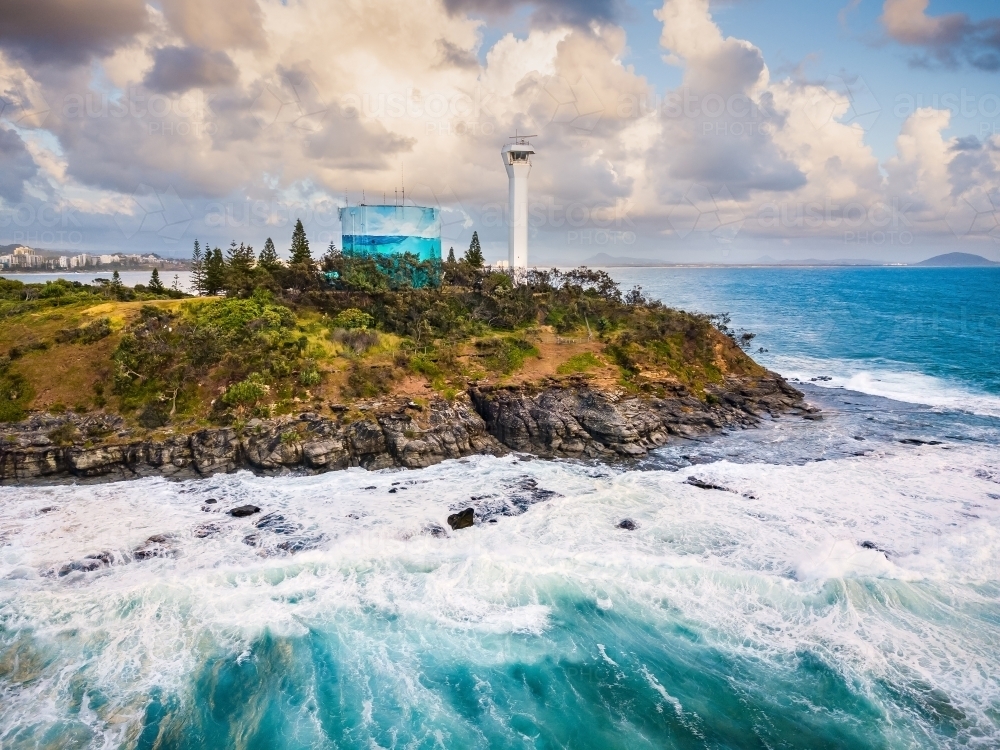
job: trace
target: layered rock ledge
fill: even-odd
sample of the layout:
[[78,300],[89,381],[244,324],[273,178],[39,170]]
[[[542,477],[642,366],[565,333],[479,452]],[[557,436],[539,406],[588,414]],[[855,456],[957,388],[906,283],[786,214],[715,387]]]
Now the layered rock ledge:
[[636,458],[674,438],[688,438],[727,428],[753,427],[764,416],[791,412],[810,418],[816,411],[802,402],[802,395],[775,374],[753,379],[731,379],[709,390],[703,401],[679,385],[663,385],[660,396],[638,396],[593,388],[582,378],[531,386],[474,387],[451,402],[435,397],[425,406],[399,399],[370,402],[322,416],[314,412],[270,420],[252,420],[241,427],[206,428],[186,434],[133,435],[117,415],[35,415],[24,422],[0,427],[0,484],[72,481],[109,481],[148,476],[191,478],[244,469],[267,475],[295,470],[315,473],[357,466],[368,469],[425,467],[447,459],[479,454],[501,455],[511,450],[549,457],[612,459]]
[[469,395],[491,434],[512,450],[548,457],[594,458],[602,459],[637,458],[675,438],[691,438],[727,428],[749,428],[757,425],[762,415],[775,417],[787,411],[813,418],[817,410],[804,404],[802,394],[777,375],[771,373],[761,378],[728,379],[722,385],[708,388],[706,400],[698,399],[680,384],[660,384],[661,396],[626,396],[623,392],[592,389],[583,380],[569,386],[537,387],[472,388]]

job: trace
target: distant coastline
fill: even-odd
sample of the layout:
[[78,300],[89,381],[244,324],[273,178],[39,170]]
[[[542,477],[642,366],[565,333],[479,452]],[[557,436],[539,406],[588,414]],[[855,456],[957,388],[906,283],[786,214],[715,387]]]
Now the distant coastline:
[[89,253],[72,253],[37,248],[16,244],[0,246],[0,274],[51,274],[74,273],[91,274],[97,272],[113,273],[117,271],[143,272],[162,271],[186,271],[191,269],[191,261],[183,258],[164,258],[155,253],[135,254],[107,253],[103,254]]
[[865,259],[838,259],[830,260],[814,259],[792,260],[777,260],[766,257],[753,262],[741,263],[681,263],[629,257],[612,256],[606,253],[599,253],[583,261],[584,266],[605,268],[616,267],[641,268],[790,268],[815,267],[842,268],[859,267],[937,267],[965,268],[1000,267],[1000,263],[995,262],[976,254],[953,252],[935,256],[915,263],[883,262]]
[[128,265],[88,266],[81,268],[40,268],[0,267],[0,276],[19,275],[51,275],[56,274],[68,277],[77,276],[92,278],[101,274],[110,275],[115,271],[124,272],[151,272],[155,269],[162,272],[166,270],[179,272],[190,271],[190,263],[185,261],[171,262],[166,261],[160,264]]

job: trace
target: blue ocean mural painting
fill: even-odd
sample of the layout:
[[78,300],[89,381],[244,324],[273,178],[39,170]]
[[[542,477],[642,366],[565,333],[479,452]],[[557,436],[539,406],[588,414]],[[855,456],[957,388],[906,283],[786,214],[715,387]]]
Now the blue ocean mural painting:
[[438,209],[417,206],[359,205],[339,209],[342,232],[342,247],[344,255],[367,256],[385,256],[409,253],[416,256],[422,261],[441,261],[441,227]]

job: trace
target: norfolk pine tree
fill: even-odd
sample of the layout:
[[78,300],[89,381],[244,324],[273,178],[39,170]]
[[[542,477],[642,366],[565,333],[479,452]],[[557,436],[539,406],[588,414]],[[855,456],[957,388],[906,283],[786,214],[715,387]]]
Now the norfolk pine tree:
[[484,257],[481,248],[478,233],[474,231],[469,248],[463,259],[465,263],[475,268],[481,268],[484,264]]
[[291,248],[291,256],[290,263],[293,265],[311,265],[313,261],[310,251],[308,240],[301,219],[298,219],[293,230]]
[[192,280],[192,286],[197,295],[205,293],[205,265],[199,241],[195,239],[191,266]]
[[281,266],[274,244],[270,236],[265,242],[257,260],[258,267],[270,274]]
[[224,289],[226,270],[226,264],[221,249],[217,247],[210,251],[206,251],[205,262],[204,289],[205,294],[210,295],[216,295]]
[[163,293],[165,289],[160,279],[158,271],[155,267],[152,271],[150,280],[147,286],[149,291],[158,294]]

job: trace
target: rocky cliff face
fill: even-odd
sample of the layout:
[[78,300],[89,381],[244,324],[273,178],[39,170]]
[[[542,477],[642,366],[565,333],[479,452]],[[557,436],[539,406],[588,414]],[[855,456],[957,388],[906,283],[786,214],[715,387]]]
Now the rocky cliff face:
[[473,454],[503,454],[509,449],[543,456],[611,459],[639,457],[673,437],[690,437],[726,427],[751,427],[764,415],[790,411],[814,418],[799,393],[777,375],[751,380],[732,380],[712,391],[706,403],[677,385],[660,398],[630,396],[591,388],[582,380],[530,388],[476,388],[452,402],[436,398],[426,408],[399,400],[362,405],[352,418],[340,413],[328,418],[312,413],[266,421],[253,420],[241,429],[216,428],[152,439],[135,439],[119,416],[99,415],[89,417],[37,415],[21,423],[0,428],[0,484],[46,481],[125,479],[152,475],[187,478],[246,468],[260,473],[278,473],[292,469],[318,472],[357,466],[372,469],[393,467],[418,468]]
[[666,386],[664,397],[627,397],[622,393],[590,389],[582,381],[571,387],[472,389],[470,395],[489,432],[510,449],[546,457],[596,458],[607,459],[640,457],[674,437],[692,437],[727,427],[753,427],[762,414],[776,415],[789,410],[811,418],[814,410],[802,403],[802,395],[776,374],[756,379],[733,379],[711,390],[707,402],[698,399],[680,385]]
[[[424,415],[403,405],[369,409],[370,414],[356,420],[305,413],[293,418],[249,422],[241,431],[231,428],[204,429],[191,434],[170,436],[159,440],[129,440],[128,431],[116,432],[111,440],[84,440],[88,432],[105,432],[107,423],[121,428],[120,420],[107,419],[100,430],[93,430],[93,423],[71,416],[40,415],[0,433],[0,483],[15,483],[72,478],[122,479],[154,475],[188,478],[245,468],[261,473],[277,473],[294,468],[317,472],[359,466],[370,469],[393,467],[418,468],[476,453],[505,454],[505,448],[486,431],[485,424],[466,399],[453,402],[435,400]],[[53,438],[66,441],[74,431],[82,438],[69,445],[55,445]]]

